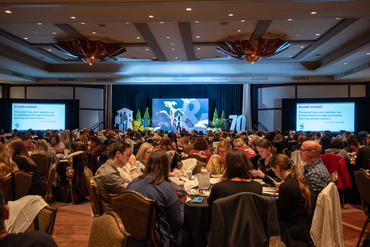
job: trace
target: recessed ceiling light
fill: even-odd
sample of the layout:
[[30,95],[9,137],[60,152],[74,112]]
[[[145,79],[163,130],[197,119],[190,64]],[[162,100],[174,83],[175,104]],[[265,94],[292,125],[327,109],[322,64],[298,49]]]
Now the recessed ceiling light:
[[171,45],[175,45],[175,43],[171,43]]
[[199,60],[201,57],[198,57]]
[[54,32],[52,32],[53,35],[54,33],[54,35],[58,33]]
[[197,39],[201,38],[199,37],[201,36],[196,36]]
[[232,14],[228,14],[229,17],[235,16]]
[[154,56],[152,59],[156,59]]
[[148,47],[146,50],[147,51],[149,51]]
[[288,56],[291,57],[293,56]]
[[342,18],[335,18],[336,20],[340,20]]
[[48,49],[49,52],[53,50],[49,49]]
[[171,50],[175,50],[175,48],[171,48]]
[[140,39],[139,35],[137,38],[138,39]]
[[314,35],[319,36],[321,35],[318,33]]
[[26,40],[29,38],[25,37],[23,38]]
[[195,21],[195,23],[199,23],[199,21]]
[[150,18],[154,18],[154,16],[152,15],[147,16]]
[[245,22],[245,20],[241,20],[241,22]]
[[186,8],[186,11],[192,11],[192,8]]
[[171,37],[169,36],[165,37],[168,39]]
[[237,32],[241,32],[241,30],[237,30]]
[[281,31],[284,31],[284,29],[281,29]]
[[5,13],[9,14],[13,13],[9,10],[6,10]]
[[347,65],[347,63],[344,63],[344,65]]
[[314,11],[309,14],[314,15],[318,13]]
[[85,25],[85,23],[83,22],[80,24]]
[[129,22],[126,22],[126,24],[129,24]]
[[162,24],[165,22],[162,22],[164,21],[160,22]]
[[370,53],[366,53],[366,55],[370,55]]
[[287,19],[287,21],[292,21],[294,19]]
[[298,36],[299,36],[299,34],[295,35]]
[[92,34],[96,34],[96,32],[92,32]]
[[72,16],[71,15],[70,19],[76,19],[76,17]]
[[302,46],[299,48],[304,48],[304,46]]
[[42,23],[37,23],[37,25],[42,25]]
[[230,56],[227,58],[232,58]]
[[197,50],[201,50],[202,49],[198,47]]
[[[175,57],[175,59],[178,59],[178,57]],[[180,75],[179,74],[179,76],[180,76]]]

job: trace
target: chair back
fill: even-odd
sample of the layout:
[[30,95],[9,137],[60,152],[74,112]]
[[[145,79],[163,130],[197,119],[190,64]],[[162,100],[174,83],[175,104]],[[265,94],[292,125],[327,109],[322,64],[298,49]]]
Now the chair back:
[[47,206],[41,210],[36,217],[30,226],[25,232],[29,232],[39,230],[48,233],[50,236],[52,233],[55,221],[57,210],[58,209],[48,206]]
[[123,247],[127,246],[128,241],[130,234],[126,232],[124,227],[120,218],[116,213],[112,212],[107,212],[101,216],[94,218],[93,220],[90,234],[88,247]]
[[152,200],[145,197],[139,193],[134,191],[126,190],[118,194],[110,194],[110,201],[112,209],[115,212],[119,215],[124,225],[126,230],[130,233],[132,238],[138,240],[146,240],[145,246],[147,246],[147,243],[151,235],[155,247],[159,246],[155,238],[155,228],[157,213],[157,204],[156,200]]
[[33,172],[29,172],[29,173],[22,170],[18,170],[16,171],[11,173],[1,178],[0,179],[0,186],[3,192],[6,205],[8,201],[13,201],[27,195],[31,185],[33,176]]
[[220,142],[219,140],[218,142],[214,142],[212,143],[212,147],[216,148]]
[[276,201],[272,198],[248,192],[243,192],[237,194],[215,200],[212,206],[212,222],[209,237],[209,246],[268,246],[268,244],[270,237],[280,235]]
[[191,154],[193,155],[188,155],[188,156],[184,158],[184,160],[192,158],[198,159],[197,160],[202,162],[206,162],[206,157],[203,157],[197,154]]
[[361,196],[362,204],[364,211],[366,215],[370,216],[370,189],[369,191],[370,185],[370,174],[363,169],[361,169],[355,173],[355,178],[358,189]]
[[90,200],[94,216],[100,216],[102,213],[102,207],[99,194],[98,187],[94,178],[93,175],[92,171],[87,167],[85,167],[84,172],[84,182],[90,196]]
[[185,146],[183,150],[185,154],[189,154],[189,153],[193,148],[194,145],[193,144],[189,144]]
[[31,156],[31,158],[35,163],[41,177],[41,178],[45,179],[48,175],[49,170],[51,163],[51,157],[46,156],[41,154],[35,154]]
[[52,184],[56,171],[56,162],[55,165],[54,163],[50,169],[46,183],[45,188],[45,193],[44,200],[49,203],[50,203],[51,200],[53,195],[52,192]]

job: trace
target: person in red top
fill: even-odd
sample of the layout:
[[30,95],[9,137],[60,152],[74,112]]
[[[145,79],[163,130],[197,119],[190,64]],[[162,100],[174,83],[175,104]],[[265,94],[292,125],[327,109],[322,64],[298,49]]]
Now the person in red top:
[[240,138],[238,138],[234,140],[233,144],[235,149],[239,149],[243,151],[247,156],[250,159],[257,155],[254,151],[254,150],[247,146],[247,144]]
[[201,156],[205,156],[206,158],[206,160],[207,164],[209,159],[212,155],[212,154],[208,149],[208,142],[202,137],[198,137],[195,142],[193,148],[189,153],[189,155],[196,154]]

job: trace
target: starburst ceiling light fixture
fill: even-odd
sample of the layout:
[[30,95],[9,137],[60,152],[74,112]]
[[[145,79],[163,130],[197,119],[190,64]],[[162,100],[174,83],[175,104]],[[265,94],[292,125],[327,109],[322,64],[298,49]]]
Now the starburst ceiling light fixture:
[[273,39],[256,38],[249,40],[237,40],[229,42],[224,42],[220,43],[217,47],[217,51],[218,51],[230,57],[233,57],[239,59],[243,59],[252,63],[259,61],[262,58],[270,57],[275,55],[289,48],[291,44],[289,42],[278,39]]
[[104,42],[100,41],[94,41],[78,39],[79,40],[70,41],[66,42],[62,41],[57,42],[52,46],[62,53],[73,58],[77,59],[81,59],[85,62],[91,65],[100,61],[105,61],[110,59],[117,60],[116,57],[125,53],[126,53],[126,49],[121,46],[113,44],[108,44]]

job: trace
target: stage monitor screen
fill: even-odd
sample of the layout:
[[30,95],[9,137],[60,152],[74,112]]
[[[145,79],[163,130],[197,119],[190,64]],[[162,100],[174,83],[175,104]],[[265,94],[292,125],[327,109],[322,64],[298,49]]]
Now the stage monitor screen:
[[296,108],[296,130],[311,131],[324,131],[329,130],[333,132],[338,132],[342,130],[350,131],[350,132],[354,131],[355,123],[355,102],[339,102],[337,103],[297,103]]
[[201,130],[204,131],[208,126],[208,119],[209,99],[194,98],[184,99],[172,99],[168,98],[164,99],[160,99],[152,99],[152,125],[154,128],[172,131],[173,130],[179,130],[184,128],[188,131],[195,129],[199,131]]
[[61,104],[31,103],[12,103],[12,118],[11,129],[25,130],[32,129],[38,130],[57,129],[65,129],[65,116],[66,108],[65,104]]

